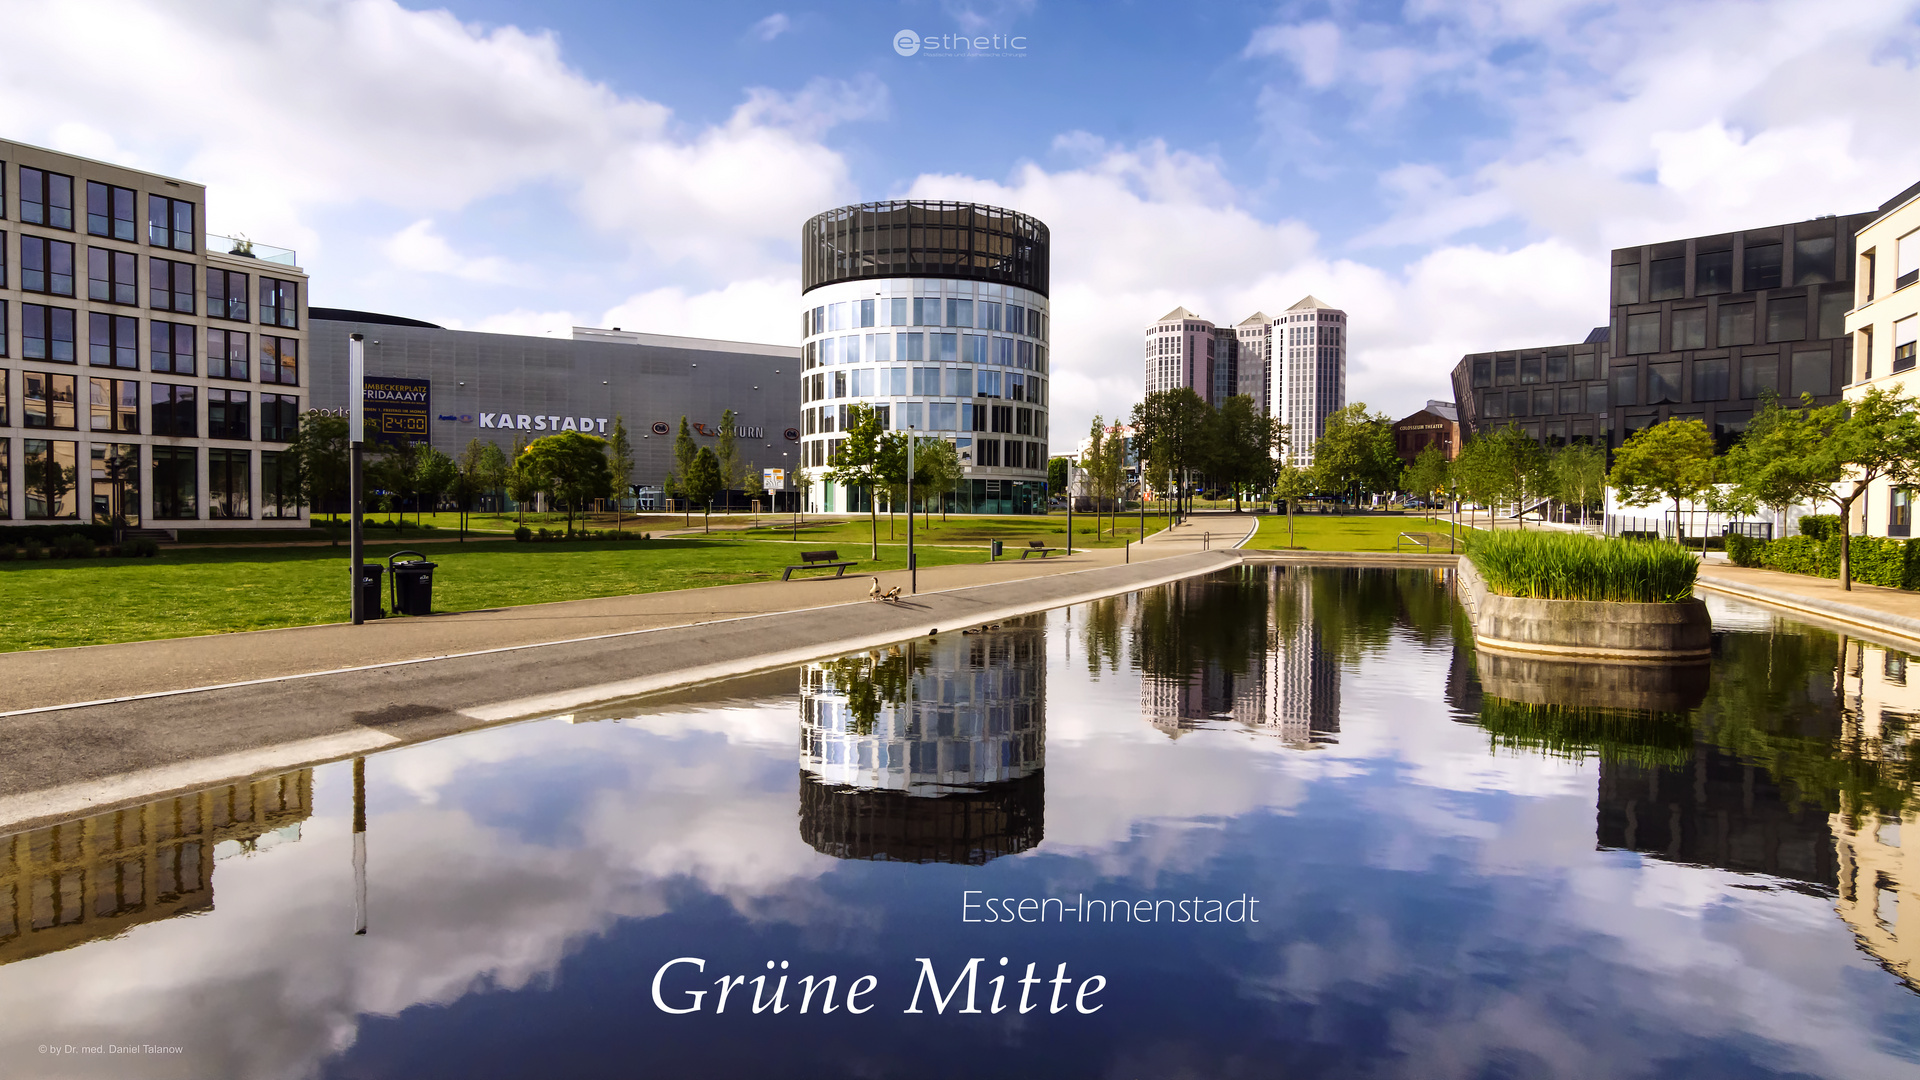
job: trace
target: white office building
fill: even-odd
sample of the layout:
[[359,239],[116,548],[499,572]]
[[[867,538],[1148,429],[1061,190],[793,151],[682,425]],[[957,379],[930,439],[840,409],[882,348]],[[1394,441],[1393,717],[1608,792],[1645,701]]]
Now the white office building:
[[896,201],[844,207],[814,216],[803,227],[802,461],[810,510],[822,512],[865,512],[872,493],[835,484],[826,478],[855,404],[878,410],[887,430],[912,430],[952,441],[967,477],[947,499],[947,511],[966,513],[1046,513],[1047,505],[1049,362],[1049,232],[1043,222],[1015,211],[969,203]]
[[1325,430],[1327,418],[1346,404],[1347,314],[1309,295],[1273,321],[1271,334],[1273,362],[1270,413],[1288,425],[1290,433],[1289,456],[1294,464],[1303,468],[1312,464],[1314,445]]

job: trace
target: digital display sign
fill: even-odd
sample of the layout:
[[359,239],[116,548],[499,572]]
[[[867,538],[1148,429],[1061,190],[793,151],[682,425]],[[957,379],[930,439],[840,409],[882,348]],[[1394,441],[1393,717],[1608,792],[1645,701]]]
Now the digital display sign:
[[430,437],[431,405],[431,384],[430,380],[377,376],[367,376],[363,382],[363,397],[372,439],[377,442],[396,445],[406,442],[427,442]]

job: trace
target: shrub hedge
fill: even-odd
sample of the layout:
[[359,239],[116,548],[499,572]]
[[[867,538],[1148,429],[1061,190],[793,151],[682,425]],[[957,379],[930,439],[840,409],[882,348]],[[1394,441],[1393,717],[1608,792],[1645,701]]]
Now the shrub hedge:
[[[1737,565],[1834,579],[1839,576],[1840,538],[1837,532],[1827,532],[1823,524],[1816,523],[1815,530],[1824,533],[1819,537],[1804,535],[1807,518],[1802,518],[1803,534],[1767,542],[1743,539],[1738,551],[1729,544],[1729,558]],[[1852,580],[1862,583],[1909,590],[1920,590],[1920,546],[1909,540],[1877,537],[1854,536],[1850,545]]]
[[1839,515],[1818,514],[1802,516],[1798,521],[1799,535],[1817,540],[1826,540],[1838,535],[1841,521]]

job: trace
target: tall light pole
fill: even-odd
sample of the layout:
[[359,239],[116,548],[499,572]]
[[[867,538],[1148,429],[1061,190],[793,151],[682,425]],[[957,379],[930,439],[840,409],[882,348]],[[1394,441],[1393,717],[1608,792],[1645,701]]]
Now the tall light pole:
[[362,625],[367,615],[364,605],[362,582],[364,571],[364,540],[361,507],[364,500],[362,462],[365,418],[364,385],[365,362],[363,334],[352,333],[349,340],[349,489],[351,582],[351,620],[353,625]]

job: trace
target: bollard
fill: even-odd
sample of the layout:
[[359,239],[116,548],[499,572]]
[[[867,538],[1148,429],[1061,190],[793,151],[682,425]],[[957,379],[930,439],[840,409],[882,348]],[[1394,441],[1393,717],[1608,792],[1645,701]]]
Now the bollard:
[[1130,554],[1131,540],[1130,538],[1125,541],[1125,556],[1124,560],[1126,564],[1130,564]]

